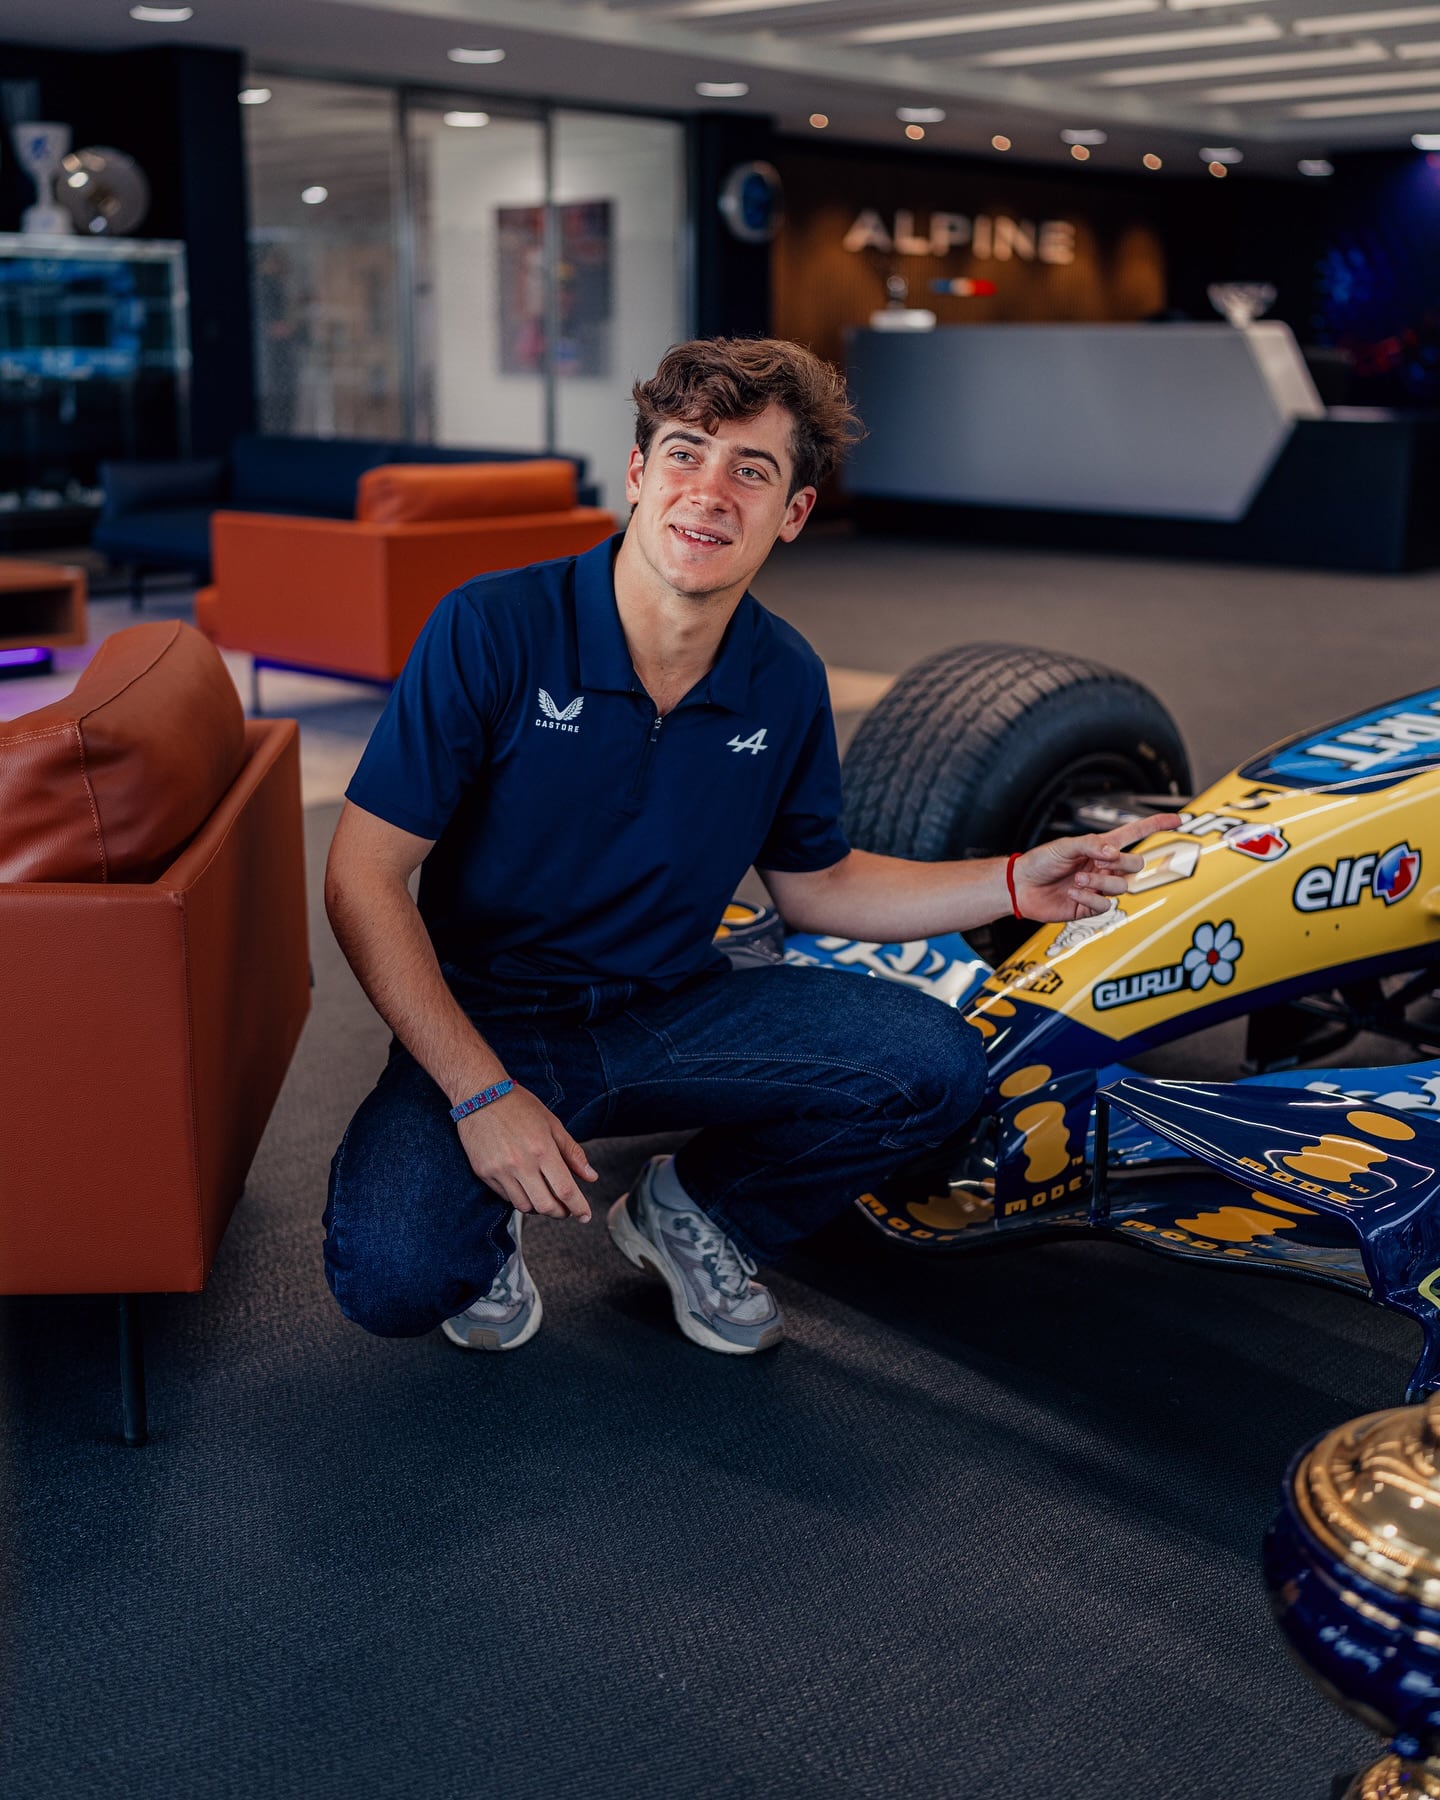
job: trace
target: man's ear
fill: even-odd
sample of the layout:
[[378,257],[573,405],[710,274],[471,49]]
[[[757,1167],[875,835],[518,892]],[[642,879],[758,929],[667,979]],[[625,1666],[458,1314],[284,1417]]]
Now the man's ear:
[[640,486],[645,464],[644,454],[638,445],[632,447],[627,464],[626,479],[626,499],[632,506],[639,500]]
[[799,535],[815,504],[818,491],[811,485],[797,490],[788,500],[785,518],[778,535],[781,541],[791,542]]

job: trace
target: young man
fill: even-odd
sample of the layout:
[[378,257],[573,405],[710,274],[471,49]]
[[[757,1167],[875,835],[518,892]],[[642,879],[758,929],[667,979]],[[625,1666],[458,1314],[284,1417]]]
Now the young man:
[[[328,915],[347,959],[394,1035],[389,1063],[335,1153],[326,1218],[327,1277],[346,1316],[382,1335],[415,1335],[437,1326],[471,1349],[516,1349],[540,1327],[541,1300],[522,1259],[521,1220],[531,1214],[587,1221],[585,1137],[696,1129],[677,1157],[653,1159],[608,1217],[620,1251],[665,1281],[683,1334],[710,1350],[743,1355],[778,1343],[784,1322],[754,1269],[843,1210],[855,1195],[963,1127],[984,1093],[982,1042],[957,1013],[906,987],[785,965],[734,971],[711,943],[724,906],[752,863],[792,927],[862,940],[901,941],[974,926],[1010,912],[1003,860],[922,865],[850,850],[840,827],[839,771],[823,666],[801,637],[747,594],[774,543],[794,541],[855,425],[839,375],[804,349],[779,341],[715,341],[678,345],[636,391],[637,439],[627,470],[628,530],[583,556],[477,578],[443,600],[423,631],[351,783],[326,870]],[[1140,863],[1121,848],[1165,820],[1029,850],[1013,868],[1021,910],[1040,921],[1106,909]],[[417,908],[406,883],[423,863]]]

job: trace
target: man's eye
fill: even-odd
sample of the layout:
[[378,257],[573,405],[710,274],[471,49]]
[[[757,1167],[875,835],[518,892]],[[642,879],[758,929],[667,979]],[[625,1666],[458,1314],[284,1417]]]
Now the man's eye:
[[689,452],[684,450],[677,449],[672,452],[672,456],[676,459],[683,459],[691,461],[695,460]]
[[743,475],[764,479],[764,471],[755,467],[747,466],[743,466],[738,472]]

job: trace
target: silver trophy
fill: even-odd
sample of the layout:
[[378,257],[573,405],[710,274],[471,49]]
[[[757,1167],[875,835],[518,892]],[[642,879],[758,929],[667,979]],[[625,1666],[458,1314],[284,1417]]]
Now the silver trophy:
[[71,142],[71,127],[56,122],[28,121],[13,126],[12,138],[17,158],[36,186],[36,202],[22,213],[21,232],[42,235],[68,235],[74,230],[70,212],[55,203],[55,180]]

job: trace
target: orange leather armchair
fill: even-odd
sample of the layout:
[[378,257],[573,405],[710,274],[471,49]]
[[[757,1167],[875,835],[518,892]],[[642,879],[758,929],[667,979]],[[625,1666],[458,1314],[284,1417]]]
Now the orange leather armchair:
[[310,1000],[297,725],[289,720],[246,721],[220,657],[190,626],[169,622],[137,625],[106,640],[69,698],[0,727],[0,946],[6,1029],[0,1035],[0,1293],[112,1293],[120,1297],[123,1422],[127,1443],[145,1442],[144,1379],[136,1295],[202,1289],[295,1048]]
[[214,585],[196,595],[196,624],[223,648],[249,652],[261,666],[287,667],[389,683],[397,677],[425,620],[446,592],[477,574],[579,553],[594,546],[617,528],[613,514],[575,504],[575,467],[559,459],[508,464],[390,465],[371,470],[360,478],[355,521],[218,511],[211,522]]

